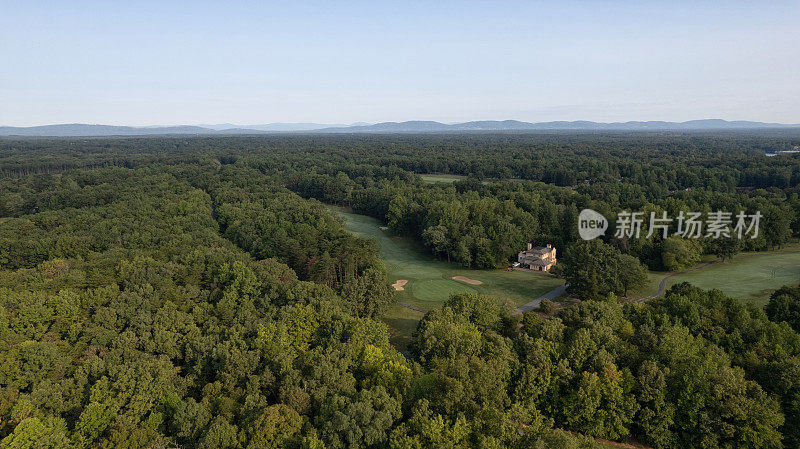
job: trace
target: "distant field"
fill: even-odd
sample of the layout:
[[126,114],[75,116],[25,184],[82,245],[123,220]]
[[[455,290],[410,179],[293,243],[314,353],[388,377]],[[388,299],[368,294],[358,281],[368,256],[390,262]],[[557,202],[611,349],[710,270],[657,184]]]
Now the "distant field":
[[421,174],[419,175],[425,182],[434,183],[450,183],[466,178],[460,175],[440,174]]
[[[544,274],[520,271],[492,270],[476,270],[464,269],[455,264],[435,260],[419,245],[410,239],[393,236],[388,232],[380,229],[381,223],[374,218],[352,213],[340,208],[334,208],[339,215],[345,218],[347,229],[360,236],[375,239],[379,245],[381,258],[386,266],[390,281],[407,280],[403,291],[398,291],[398,300],[425,310],[429,310],[438,307],[453,293],[464,292],[484,294],[510,300],[517,305],[526,303],[563,284],[563,280]],[[397,339],[403,339],[406,333],[410,334],[422,314],[405,308],[390,311],[387,321],[398,334]],[[476,285],[451,279],[455,276],[463,276],[483,283]]]

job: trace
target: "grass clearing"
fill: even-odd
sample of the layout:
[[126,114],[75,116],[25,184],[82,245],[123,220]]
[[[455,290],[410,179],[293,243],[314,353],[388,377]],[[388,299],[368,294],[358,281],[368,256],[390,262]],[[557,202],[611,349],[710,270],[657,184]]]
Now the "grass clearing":
[[[372,217],[356,214],[342,208],[330,207],[346,220],[346,228],[355,234],[376,240],[380,250],[379,254],[386,267],[390,282],[394,283],[399,280],[407,280],[403,290],[396,292],[397,300],[425,310],[438,308],[451,294],[464,292],[484,294],[511,301],[518,306],[526,303],[563,284],[563,280],[541,273],[521,271],[464,269],[455,264],[433,259],[420,244],[410,239],[391,235],[389,231],[380,229],[382,223]],[[415,326],[422,314],[400,306],[400,310],[393,310],[386,320],[397,334],[392,342],[403,348],[407,342],[406,336],[410,335],[411,324],[403,320],[412,320]],[[482,282],[478,285],[470,284],[451,278],[460,276]]]

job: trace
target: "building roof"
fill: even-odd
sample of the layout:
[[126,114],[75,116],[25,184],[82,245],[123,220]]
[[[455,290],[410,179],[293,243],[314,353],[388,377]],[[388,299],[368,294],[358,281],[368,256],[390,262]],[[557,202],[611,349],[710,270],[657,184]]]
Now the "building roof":
[[521,253],[536,255],[540,255],[551,252],[554,249],[551,247],[534,247],[528,250],[521,251]]

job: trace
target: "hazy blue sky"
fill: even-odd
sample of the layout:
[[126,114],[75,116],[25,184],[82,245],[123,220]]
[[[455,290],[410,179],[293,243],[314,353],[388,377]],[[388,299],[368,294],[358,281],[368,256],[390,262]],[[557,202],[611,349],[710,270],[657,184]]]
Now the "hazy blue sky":
[[301,122],[343,123],[417,119],[453,122],[479,119],[560,120],[683,120],[710,117],[800,123],[800,1],[610,1],[494,2],[402,1],[327,2],[147,1],[36,1],[0,0],[0,125],[29,125],[78,122],[139,125],[162,124]]

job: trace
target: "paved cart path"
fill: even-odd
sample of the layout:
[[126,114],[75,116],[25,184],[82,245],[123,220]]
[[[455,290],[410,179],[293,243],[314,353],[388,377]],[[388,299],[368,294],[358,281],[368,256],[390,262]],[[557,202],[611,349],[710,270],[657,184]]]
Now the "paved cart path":
[[547,299],[551,301],[560,296],[564,293],[566,289],[566,285],[562,285],[539,297],[521,306],[517,308],[517,313],[526,313],[538,307],[542,300]]
[[717,263],[721,261],[721,259],[718,259],[699,266],[686,270],[670,274],[666,276],[660,281],[658,291],[654,294],[637,300],[634,302],[644,302],[657,297],[661,296],[665,293],[667,281],[673,277],[705,268],[713,264]]

